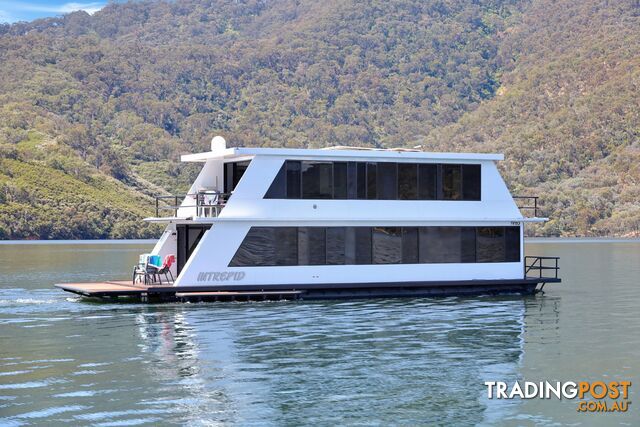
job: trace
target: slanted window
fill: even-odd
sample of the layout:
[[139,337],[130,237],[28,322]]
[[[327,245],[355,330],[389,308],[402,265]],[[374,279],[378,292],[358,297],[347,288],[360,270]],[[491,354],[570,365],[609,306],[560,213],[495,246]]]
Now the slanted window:
[[229,193],[233,192],[240,181],[245,172],[249,165],[250,161],[245,161],[241,162],[230,162],[224,164],[224,192]]

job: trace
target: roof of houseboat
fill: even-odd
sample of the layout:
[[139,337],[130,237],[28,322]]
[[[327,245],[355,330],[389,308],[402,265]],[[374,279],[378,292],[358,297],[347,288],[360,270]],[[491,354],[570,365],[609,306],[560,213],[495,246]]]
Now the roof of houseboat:
[[318,149],[243,147],[234,147],[226,148],[219,146],[210,151],[184,155],[180,156],[183,162],[204,162],[211,159],[227,159],[258,156],[274,156],[292,158],[323,158],[398,159],[434,160],[476,160],[499,161],[504,159],[504,154],[427,152],[413,149],[385,149],[337,146]]

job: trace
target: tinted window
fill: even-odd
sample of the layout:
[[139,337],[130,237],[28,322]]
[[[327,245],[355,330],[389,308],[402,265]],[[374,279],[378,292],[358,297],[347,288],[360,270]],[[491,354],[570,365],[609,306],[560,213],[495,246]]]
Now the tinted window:
[[[287,198],[286,185],[287,172],[286,171],[288,162],[284,162],[282,166],[271,185],[266,194],[264,198],[273,199],[280,199]],[[228,177],[227,175],[225,182],[227,181]]]
[[367,199],[367,172],[366,174],[367,164],[365,163],[357,163],[357,199]]
[[325,233],[325,228],[321,227],[300,227],[298,230],[298,265],[324,265],[326,261],[325,257],[326,253],[325,242],[326,242]]
[[423,200],[437,200],[437,165],[433,164],[420,164],[418,168],[418,178],[419,182],[418,187],[418,199]]
[[[246,236],[229,265],[234,266],[267,266],[363,264],[428,263],[520,262],[520,227],[377,227],[253,227]],[[179,247],[186,246],[187,236],[196,245],[204,230],[198,229],[189,234],[184,226],[179,226],[182,233],[178,234]],[[179,258],[185,254],[178,249]]]
[[267,227],[252,227],[241,244],[229,265],[232,266],[265,266],[274,265],[274,236],[275,228]]
[[357,186],[357,164],[354,162],[349,162],[347,166],[347,199],[358,199]]
[[396,200],[398,196],[397,163],[377,163],[377,198],[381,200]]
[[399,227],[375,227],[372,232],[373,254],[373,264],[392,264],[401,262],[402,245],[402,241]]
[[505,240],[506,262],[520,262],[520,227],[505,227]]
[[461,227],[422,227],[420,231],[419,254],[421,263],[458,263],[462,261],[462,250]]
[[347,199],[347,162],[337,162],[333,164],[333,199]]
[[[264,198],[349,199],[409,200],[481,200],[481,165],[442,164],[412,164],[385,162],[375,163],[353,162],[310,162],[286,161],[274,180]],[[224,174],[225,189],[235,189],[249,162],[225,163]]]
[[418,169],[417,164],[412,164],[398,163],[398,198],[402,200],[414,200],[418,198]]
[[463,200],[481,200],[481,165],[462,165],[463,189]]
[[505,258],[505,250],[504,227],[478,227],[476,236],[477,242],[477,249],[476,256],[477,262],[485,263],[488,262],[504,262]]
[[298,265],[297,246],[297,227],[275,227],[275,265],[283,266],[294,265]]
[[461,165],[452,165],[444,164],[442,167],[442,199],[447,200],[458,200],[462,199],[462,180]]
[[472,263],[476,262],[476,227],[461,227],[461,262],[466,263]]
[[355,227],[356,257],[356,264],[371,264],[372,258],[372,249],[371,232],[371,228],[367,227]]
[[367,163],[367,199],[377,199],[377,163]]
[[402,263],[406,263],[411,264],[419,262],[418,255],[418,228],[412,228],[402,228]]
[[345,264],[345,227],[328,227],[326,233],[327,248],[326,263],[329,265],[334,265]]
[[333,186],[332,163],[322,162],[302,162],[302,195],[304,199],[331,199],[333,196]]
[[297,199],[301,198],[301,162],[297,161],[289,161],[287,162],[286,184],[287,198],[292,199]]

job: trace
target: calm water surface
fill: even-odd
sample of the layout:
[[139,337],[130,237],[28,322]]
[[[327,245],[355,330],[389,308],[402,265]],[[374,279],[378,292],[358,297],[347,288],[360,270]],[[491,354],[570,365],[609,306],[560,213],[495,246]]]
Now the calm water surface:
[[[58,282],[127,278],[138,254],[151,248],[148,243],[0,245],[0,425],[54,425],[66,423],[103,426],[160,424],[225,425],[640,425],[638,390],[640,382],[640,242],[553,242],[527,244],[527,254],[561,255],[563,284],[548,285],[545,295],[460,298],[363,300],[332,302],[282,302],[150,305],[88,303],[51,287]],[[487,400],[484,381],[511,381],[519,380],[632,380],[630,410],[625,414],[578,414],[576,401],[516,400]]]

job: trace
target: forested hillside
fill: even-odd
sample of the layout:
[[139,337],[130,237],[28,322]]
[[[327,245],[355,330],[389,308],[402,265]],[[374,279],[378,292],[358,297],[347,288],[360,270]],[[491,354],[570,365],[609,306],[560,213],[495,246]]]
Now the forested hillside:
[[0,238],[83,238],[151,236],[158,230],[140,225],[139,219],[152,211],[150,194],[184,191],[196,171],[178,164],[179,153],[205,150],[212,135],[223,134],[232,145],[314,147],[339,144],[384,147],[423,145],[427,150],[505,152],[503,171],[512,190],[544,196],[546,213],[556,219],[536,232],[551,235],[634,234],[640,229],[640,191],[638,91],[640,63],[640,4],[637,0],[533,1],[508,0],[278,1],[215,1],[112,3],[93,16],[80,11],[60,18],[0,26]]

